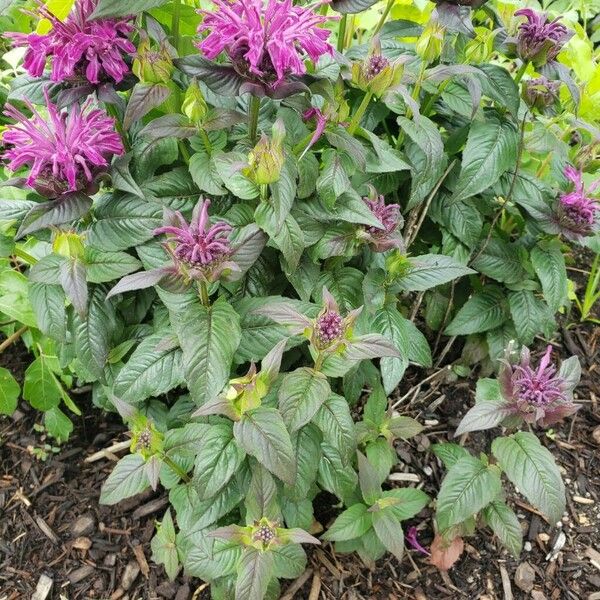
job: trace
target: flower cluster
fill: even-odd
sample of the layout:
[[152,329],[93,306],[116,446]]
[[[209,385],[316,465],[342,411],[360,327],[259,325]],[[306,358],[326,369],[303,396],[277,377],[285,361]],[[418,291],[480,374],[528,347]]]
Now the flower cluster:
[[403,248],[404,244],[399,232],[403,224],[403,220],[399,204],[386,204],[384,196],[380,195],[373,191],[368,197],[363,198],[363,200],[375,218],[379,220],[383,227],[368,226],[365,230],[366,237],[373,250],[379,252],[383,252],[395,248]]
[[565,176],[573,183],[573,189],[569,192],[560,195],[556,207],[556,217],[560,230],[568,239],[577,240],[583,237],[594,233],[598,226],[597,214],[600,210],[600,205],[597,200],[588,196],[589,193],[593,193],[600,185],[600,180],[596,181],[587,192],[584,186],[582,173],[569,165],[565,170]]
[[529,108],[536,109],[542,113],[554,113],[559,101],[559,91],[561,82],[550,80],[543,76],[537,78],[528,80],[523,83],[523,90],[522,95]]
[[9,147],[2,156],[8,162],[8,166],[13,172],[24,166],[31,167],[26,183],[42,194],[52,197],[71,191],[81,191],[87,189],[99,173],[108,167],[112,156],[124,154],[124,149],[120,136],[115,130],[115,121],[101,109],[93,108],[92,98],[88,99],[81,108],[75,104],[69,113],[60,111],[50,100],[46,91],[47,119],[38,112],[29,101],[25,101],[33,116],[29,118],[8,103],[4,114],[18,123],[8,126],[3,135],[3,143]]
[[519,362],[515,364],[505,361],[498,377],[501,392],[509,412],[520,417],[528,423],[539,423],[542,427],[547,427],[576,412],[580,407],[572,402],[572,392],[579,379],[580,368],[578,360],[574,357],[563,363],[560,370],[552,363],[552,347],[549,345],[537,368],[532,366],[530,352],[526,347],[522,349]]
[[319,342],[323,346],[328,346],[341,338],[344,332],[343,320],[340,314],[335,310],[326,310],[326,312],[319,317],[316,324],[316,336]]
[[208,59],[214,59],[224,50],[239,73],[253,79],[257,79],[273,88],[280,86],[289,75],[302,75],[307,71],[303,59],[306,54],[314,63],[324,54],[333,54],[333,47],[327,42],[331,31],[318,27],[329,18],[316,14],[310,7],[294,6],[291,0],[212,0],[219,10],[215,12],[200,11],[205,18],[198,29],[199,33],[209,31],[208,36],[197,45],[199,49]]
[[232,252],[228,237],[232,229],[230,225],[224,222],[219,222],[211,226],[209,222],[208,214],[209,200],[198,202],[194,210],[191,222],[188,224],[180,212],[175,212],[173,218],[174,224],[164,226],[155,230],[155,235],[166,234],[172,236],[171,240],[175,243],[172,253],[176,259],[193,268],[203,268],[212,267],[228,258]]
[[124,59],[124,54],[134,54],[135,47],[128,38],[134,27],[129,23],[130,19],[103,19],[91,20],[90,17],[97,5],[97,0],[76,0],[74,7],[64,22],[51,13],[41,1],[37,0],[39,16],[50,21],[52,28],[47,34],[29,33],[10,33],[6,35],[12,39],[15,46],[27,48],[24,63],[24,67],[31,76],[38,77],[42,75],[48,57],[52,58],[51,79],[56,82],[86,80],[94,85],[113,79],[118,84],[130,70]]
[[520,25],[517,37],[517,53],[523,61],[532,63],[537,66],[541,66],[547,63],[554,61],[564,45],[572,37],[572,32],[564,25],[558,22],[559,18],[549,22],[546,13],[538,13],[528,7],[515,12],[515,16],[523,16],[528,21]]

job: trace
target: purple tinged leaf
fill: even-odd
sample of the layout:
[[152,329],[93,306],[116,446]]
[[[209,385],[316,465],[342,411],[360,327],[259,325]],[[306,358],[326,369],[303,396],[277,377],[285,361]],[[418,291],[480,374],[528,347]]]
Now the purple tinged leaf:
[[23,219],[15,238],[17,240],[29,234],[53,225],[60,225],[76,221],[88,213],[93,201],[86,195],[78,192],[66,194],[55,200],[34,205],[27,213]]
[[71,302],[76,310],[82,318],[87,314],[88,300],[88,290],[87,286],[85,265],[81,261],[71,258],[60,264],[59,275],[59,281],[67,297]]
[[166,138],[171,138],[184,139],[192,137],[197,134],[197,130],[184,115],[178,114],[169,114],[154,119],[140,132],[140,136],[146,137],[155,140]]
[[144,193],[136,182],[131,174],[129,167],[132,157],[131,153],[117,157],[113,162],[111,172],[113,187],[118,190],[133,194],[141,199],[145,199]]
[[231,127],[237,124],[245,122],[248,119],[246,115],[234,110],[216,107],[211,110],[202,124],[202,128],[206,131],[215,131]]
[[245,548],[238,564],[238,574],[236,582],[235,594],[235,598],[241,600],[263,600],[272,576],[274,558],[272,553],[260,551],[254,548]]
[[367,504],[372,505],[378,500],[381,495],[382,491],[379,477],[377,473],[366,457],[359,451],[357,452],[359,475],[359,483],[363,498]]
[[288,304],[284,302],[278,302],[254,310],[252,313],[269,317],[278,324],[287,325],[292,327],[294,333],[299,333],[312,325],[311,320],[307,317],[298,312]]
[[107,300],[116,295],[131,291],[135,291],[148,288],[159,284],[162,279],[173,273],[167,268],[160,268],[149,271],[143,271],[125,276],[111,289],[107,295]]
[[497,426],[506,418],[515,413],[508,403],[502,403],[490,401],[483,401],[478,403],[468,411],[461,421],[454,435],[456,437],[468,432],[486,430]]
[[238,74],[232,66],[218,64],[208,60],[198,54],[194,54],[174,60],[174,64],[185,74],[203,81],[213,92],[226,96],[238,96],[240,92],[240,88],[245,80],[242,76]]
[[577,356],[573,356],[563,361],[558,372],[557,377],[563,380],[566,392],[571,393],[579,383],[581,376],[581,367],[579,359]]
[[144,468],[147,477],[151,487],[153,491],[156,491],[159,481],[159,477],[161,465],[162,464],[160,460],[157,456],[151,456],[147,461]]
[[267,242],[267,237],[263,231],[259,229],[257,225],[253,223],[242,228],[235,233],[231,240],[232,252],[231,258],[238,268],[238,270],[229,276],[228,280],[238,280],[252,267],[261,254]]
[[305,544],[312,544],[321,545],[321,541],[302,529],[298,528],[293,528],[291,529],[283,530],[281,534],[283,538],[288,540],[294,543]]
[[234,421],[238,421],[241,416],[239,412],[234,406],[233,402],[222,396],[217,397],[208,401],[191,414],[192,418],[203,416],[218,415],[224,415]]
[[356,337],[349,343],[346,349],[345,355],[348,359],[355,360],[371,359],[381,357],[399,357],[401,356],[394,344],[380,334],[368,334],[362,336]]
[[115,395],[109,392],[109,398],[111,402],[123,420],[127,420],[131,418],[135,415],[135,408],[129,404],[125,402]]
[[282,359],[288,341],[287,339],[283,339],[264,357],[261,363],[261,372],[266,374],[271,382],[276,378],[279,373]]
[[221,539],[229,541],[239,541],[247,529],[236,525],[230,525],[226,526],[220,527],[210,532],[206,533],[206,537],[211,538]]
[[137,83],[132,92],[124,115],[123,126],[127,131],[132,124],[142,118],[153,109],[161,105],[171,94],[171,90],[166,86],[161,84],[147,83]]

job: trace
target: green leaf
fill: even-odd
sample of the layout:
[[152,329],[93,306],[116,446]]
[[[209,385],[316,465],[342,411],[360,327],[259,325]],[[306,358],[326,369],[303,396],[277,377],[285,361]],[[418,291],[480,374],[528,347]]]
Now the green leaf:
[[442,462],[448,470],[462,458],[471,456],[469,452],[465,448],[454,443],[441,443],[432,445],[432,451]]
[[331,391],[326,377],[321,373],[310,368],[304,367],[285,375],[279,389],[278,399],[280,412],[289,431],[293,433],[309,422],[328,397]]
[[7,369],[3,367],[0,367],[0,414],[8,415],[12,415],[17,408],[18,400],[21,391],[18,383]]
[[515,82],[512,74],[502,67],[494,64],[483,64],[478,67],[486,76],[479,78],[481,82],[484,94],[502,106],[506,108],[515,116],[517,116],[520,104],[519,86]]
[[85,255],[84,260],[86,267],[87,281],[93,283],[103,283],[112,281],[139,270],[143,264],[136,258],[125,252],[107,252],[87,246],[85,250]]
[[273,556],[274,561],[273,568],[273,576],[281,578],[294,579],[300,576],[306,570],[306,555],[300,544],[292,543],[274,547],[269,551]]
[[412,488],[398,488],[383,492],[382,497],[384,500],[393,499],[394,503],[388,506],[383,510],[393,512],[398,520],[402,521],[410,519],[419,513],[425,507],[429,504],[430,500],[429,496],[420,489]]
[[347,506],[362,500],[357,492],[358,477],[354,469],[349,463],[348,458],[343,461],[339,451],[328,443],[322,442],[322,456],[319,465],[319,485],[324,489],[338,496]]
[[254,462],[251,464],[252,476],[245,500],[246,515],[245,515],[246,523],[251,524],[265,517],[273,521],[280,519],[280,512],[277,500],[277,486],[272,476],[267,469],[258,463]]
[[183,555],[185,570],[189,575],[210,581],[234,574],[242,551],[240,546],[232,542],[218,539],[214,540],[206,536],[206,532],[202,531],[194,534],[190,542],[190,547]]
[[377,0],[332,0],[332,8],[337,12],[344,14],[350,13],[352,14],[361,12],[367,9],[377,2]]
[[263,406],[244,414],[240,420],[234,424],[234,435],[239,444],[246,452],[255,458],[272,473],[288,484],[293,485],[296,477],[296,463],[290,437],[280,414],[276,409]]
[[212,426],[205,423],[188,423],[182,427],[170,429],[166,432],[164,443],[164,450],[170,456],[175,455],[181,457],[188,457],[195,458],[197,453],[197,449],[205,438],[209,430]]
[[197,449],[193,480],[201,500],[209,499],[217,494],[229,481],[237,471],[245,457],[245,453],[234,440],[231,426],[227,424],[211,426],[207,433],[202,439]]
[[37,327],[36,317],[33,311],[28,297],[29,291],[27,278],[17,270],[6,269],[0,273],[0,313],[23,324],[33,328]]
[[73,430],[73,424],[69,417],[62,412],[58,407],[54,407],[44,412],[44,425],[48,433],[59,442],[66,442],[68,439],[70,434]]
[[464,416],[453,436],[457,437],[467,432],[487,430],[496,427],[505,419],[515,413],[508,404],[491,401],[482,401],[477,403]]
[[113,470],[103,485],[101,490],[100,499],[100,504],[113,505],[125,499],[140,493],[150,485],[145,470],[145,459],[139,454],[129,454],[120,460],[115,466]]
[[366,455],[370,464],[377,475],[379,483],[383,483],[388,477],[393,467],[397,461],[397,455],[395,449],[391,446],[387,440],[382,437],[379,437],[373,441],[368,442],[365,447]]
[[414,257],[409,257],[410,268],[409,272],[400,279],[399,283],[404,290],[409,291],[424,291],[443,284],[466,275],[475,273],[473,270],[465,266],[449,256],[443,255],[430,254]]
[[96,19],[111,17],[120,17],[130,15],[137,15],[143,12],[167,3],[169,0],[131,0],[125,4],[120,0],[99,0],[91,18]]
[[522,551],[522,541],[523,535],[521,526],[515,513],[505,502],[496,500],[490,503],[483,511],[484,518],[488,524],[502,543],[511,553],[517,559]]
[[292,444],[297,463],[297,475],[295,483],[293,487],[286,487],[285,491],[287,495],[299,501],[304,499],[309,495],[309,491],[317,476],[319,461],[321,454],[321,446],[322,436],[320,430],[313,424],[308,424],[300,429],[291,436]]
[[324,441],[334,447],[338,452],[344,462],[347,462],[353,453],[356,446],[356,437],[354,427],[354,423],[349,409],[348,404],[344,398],[336,394],[330,394],[314,416],[313,421],[319,428],[322,432]]
[[511,121],[505,120],[496,114],[489,113],[485,121],[474,121],[470,128],[466,146],[463,152],[462,167],[451,201],[456,202],[478,194],[495,184],[502,174],[510,168],[515,162],[517,157],[518,133],[516,126]]
[[343,541],[357,538],[365,534],[372,527],[372,513],[367,512],[367,506],[360,503],[352,506],[340,514],[328,530],[322,537],[322,539],[332,541]]
[[518,432],[510,436],[495,439],[492,444],[492,452],[498,463],[509,479],[528,499],[535,507],[540,509],[548,518],[553,523],[560,520],[565,509],[565,488],[559,470],[551,453],[543,447],[536,436],[528,432]]
[[501,490],[501,482],[498,470],[493,467],[489,467],[476,458],[469,456],[460,459],[449,469],[440,489],[437,500],[437,511],[436,518],[440,529],[444,530],[463,521],[476,514],[498,496]]
[[246,547],[243,551],[238,565],[235,592],[235,600],[263,600],[265,596],[272,575],[273,567],[273,556],[268,552],[263,552],[251,547]]
[[359,484],[363,498],[368,505],[372,505],[378,500],[382,493],[381,486],[381,479],[378,472],[365,456],[359,451],[357,451],[359,475]]
[[224,195],[227,190],[223,186],[214,161],[212,157],[208,155],[206,151],[200,150],[191,156],[189,164],[189,170],[194,182],[200,190],[214,196]]
[[466,335],[491,330],[502,325],[507,318],[506,295],[504,290],[494,285],[487,285],[483,290],[474,294],[461,308],[445,331],[445,335]]
[[397,119],[400,126],[411,140],[411,144],[406,145],[406,151],[411,164],[412,177],[411,194],[407,206],[408,210],[424,201],[446,169],[447,163],[447,156],[444,150],[444,146],[438,126],[426,117],[422,116],[416,122],[401,116]]
[[176,534],[171,514],[171,510],[168,509],[161,522],[157,524],[157,531],[151,542],[152,556],[153,561],[164,566],[166,572],[169,580],[173,581],[180,569],[176,543]]
[[512,284],[524,281],[528,278],[528,274],[523,265],[527,258],[527,253],[524,248],[513,243],[509,243],[503,240],[496,238],[491,238],[487,244],[484,251],[474,260],[472,264],[475,269],[487,276],[503,283]]
[[560,308],[566,305],[568,301],[568,278],[563,254],[561,250],[561,244],[557,239],[551,242],[539,244],[531,250],[531,260],[535,271],[541,283],[544,294],[544,298],[553,312],[558,312]]
[[419,434],[423,430],[423,426],[416,420],[410,417],[402,416],[397,416],[390,419],[387,424],[387,429],[393,434],[394,438],[398,438],[406,440]]
[[396,308],[394,304],[389,304],[375,313],[372,323],[372,330],[382,335],[392,342],[400,354],[400,358],[392,357],[385,357],[380,360],[381,375],[386,394],[391,394],[401,380],[408,365],[408,357],[410,345],[410,341],[406,336],[406,328],[404,324],[405,319]]
[[342,310],[347,312],[362,305],[362,286],[363,274],[357,269],[350,267],[342,267],[332,270],[323,272],[316,285],[313,294],[314,299],[320,304],[322,300],[323,287],[327,287],[329,291],[334,297],[340,306]]
[[30,282],[29,297],[34,312],[36,316],[38,328],[46,335],[60,341],[66,341],[67,333],[67,317],[65,304],[66,298],[64,291],[60,285],[48,285],[40,283]]
[[215,398],[222,390],[229,379],[231,363],[241,338],[241,332],[238,315],[226,300],[220,298],[208,308],[196,302],[179,313],[172,312],[171,318],[183,352],[183,370],[192,397],[199,406],[206,402]]
[[259,188],[251,181],[242,174],[242,169],[248,166],[248,159],[247,155],[241,152],[231,152],[227,153],[221,152],[213,155],[214,164],[221,180],[227,189],[233,194],[239,198],[245,200],[251,200],[259,196]]
[[393,511],[388,508],[374,513],[372,516],[373,527],[377,536],[386,549],[390,552],[401,562],[404,551],[404,535],[401,524]]
[[519,341],[525,345],[531,344],[536,335],[549,329],[554,323],[554,318],[548,306],[542,299],[538,298],[530,290],[521,290],[508,293],[508,300],[511,314],[515,327]]
[[143,339],[117,376],[113,385],[114,394],[126,403],[135,404],[152,397],[160,396],[183,383],[182,351],[177,347],[164,346],[165,334],[157,333]]
[[319,196],[328,206],[333,207],[337,200],[342,194],[351,190],[352,185],[340,158],[339,154],[334,149],[328,149],[323,152],[322,160],[323,166],[316,184],[317,191]]
[[126,109],[123,121],[123,125],[124,129],[128,130],[134,122],[138,121],[153,109],[161,105],[168,98],[171,93],[170,87],[162,84],[138,82],[132,89]]
[[23,388],[23,398],[26,400],[37,410],[46,411],[59,405],[62,397],[55,377],[51,369],[46,355],[42,354],[32,362],[26,370]]

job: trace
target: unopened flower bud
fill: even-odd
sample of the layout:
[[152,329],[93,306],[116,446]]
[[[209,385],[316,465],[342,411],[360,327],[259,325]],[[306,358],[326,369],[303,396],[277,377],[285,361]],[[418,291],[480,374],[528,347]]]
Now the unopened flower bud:
[[284,154],[283,143],[286,133],[282,119],[277,119],[274,124],[272,130],[272,138],[270,139],[264,134],[249,155],[249,166],[243,170],[243,174],[257,185],[265,185],[274,183],[279,180],[285,158]]
[[69,258],[78,259],[82,259],[85,251],[82,239],[76,232],[60,232],[55,238],[53,242],[53,253]]
[[375,39],[370,51],[366,58],[361,62],[354,63],[352,67],[352,83],[364,91],[370,92],[379,97],[383,95],[386,91],[395,86],[400,82],[403,70],[403,64],[399,61],[391,61],[386,57],[382,55],[380,41]]
[[411,268],[411,263],[406,255],[398,251],[389,254],[386,260],[386,267],[389,274],[394,278],[399,279],[407,275]]
[[439,58],[442,52],[445,29],[436,22],[432,20],[425,28],[417,41],[415,49],[418,56],[424,61],[428,63],[432,63]]
[[194,124],[199,125],[203,122],[208,112],[208,106],[200,89],[196,80],[194,78],[186,91],[182,105],[182,111],[189,119]]
[[132,70],[139,80],[145,83],[169,83],[174,69],[171,56],[168,50],[164,44],[157,48],[152,46],[149,38],[145,38],[139,43],[137,54],[132,66]]
[[559,94],[560,82],[549,80],[544,76],[526,81],[522,87],[522,96],[524,100],[530,108],[536,109],[542,113],[548,112],[552,112],[559,100]]

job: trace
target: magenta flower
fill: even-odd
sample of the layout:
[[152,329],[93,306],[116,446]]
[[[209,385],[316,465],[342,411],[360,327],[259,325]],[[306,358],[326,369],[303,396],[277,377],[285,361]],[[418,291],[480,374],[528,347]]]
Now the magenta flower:
[[559,18],[549,22],[546,13],[538,13],[528,7],[515,12],[515,16],[524,16],[528,21],[521,24],[517,35],[517,53],[524,62],[531,62],[538,66],[554,61],[564,45],[573,34],[567,27],[558,22]]
[[343,320],[340,314],[334,310],[328,310],[317,319],[316,328],[316,335],[319,342],[322,346],[327,346],[341,338],[344,332]]
[[597,214],[600,210],[600,204],[597,200],[588,196],[589,193],[594,193],[600,186],[600,180],[596,181],[586,192],[583,182],[582,172],[568,165],[565,171],[565,176],[573,183],[573,189],[568,193],[560,194],[555,210],[555,219],[560,230],[567,238],[576,241],[585,236],[593,234],[598,228]]
[[409,528],[405,536],[408,543],[412,548],[416,550],[420,553],[427,556],[431,555],[429,551],[424,547],[421,544],[418,539],[418,532],[417,528],[413,526]]
[[124,149],[121,138],[115,130],[115,121],[101,109],[92,108],[93,102],[90,97],[81,108],[75,104],[69,112],[61,112],[50,100],[45,91],[48,118],[44,118],[29,101],[25,101],[32,114],[30,119],[8,103],[4,114],[18,123],[7,126],[2,138],[5,145],[10,146],[1,157],[8,161],[8,169],[15,171],[27,165],[31,169],[26,183],[44,195],[54,197],[69,191],[79,191],[87,189],[101,172],[107,168],[113,155],[123,155]]
[[311,107],[312,108],[305,110],[302,116],[305,121],[315,118],[316,124],[314,133],[299,159],[301,159],[312,146],[320,139],[326,128],[328,119],[319,108]]
[[563,362],[559,371],[551,361],[552,345],[548,347],[537,368],[532,367],[530,352],[526,347],[522,349],[519,362],[515,364],[504,361],[498,379],[502,396],[505,401],[505,407],[511,414],[519,417],[529,423],[538,423],[543,427],[547,427],[576,412],[581,407],[573,403],[573,391],[579,381],[580,375],[579,359],[573,357]]
[[291,0],[212,0],[218,10],[214,12],[200,11],[204,18],[197,32],[209,31],[209,35],[197,45],[206,58],[213,59],[225,50],[237,71],[244,76],[257,80],[272,88],[279,87],[289,75],[302,75],[307,71],[303,60],[306,54],[314,63],[324,54],[333,54],[333,48],[327,41],[331,31],[318,27],[329,18],[318,15],[311,8],[293,5]]
[[399,232],[403,225],[403,221],[399,204],[386,204],[384,196],[377,194],[373,189],[371,194],[363,200],[375,218],[379,220],[383,227],[370,226],[365,228],[366,239],[376,252],[384,252],[393,248],[403,248],[404,244]]
[[89,20],[90,16],[96,7],[98,0],[76,0],[74,7],[64,22],[51,13],[40,0],[35,0],[38,4],[37,13],[42,18],[49,19],[53,28],[46,34],[28,33],[6,33],[16,47],[27,47],[24,63],[24,67],[31,76],[38,77],[43,74],[47,58],[51,56],[51,79],[56,82],[87,80],[94,85],[111,79],[119,83],[130,70],[122,55],[135,53],[135,47],[128,38],[134,28],[129,22],[132,18]]

